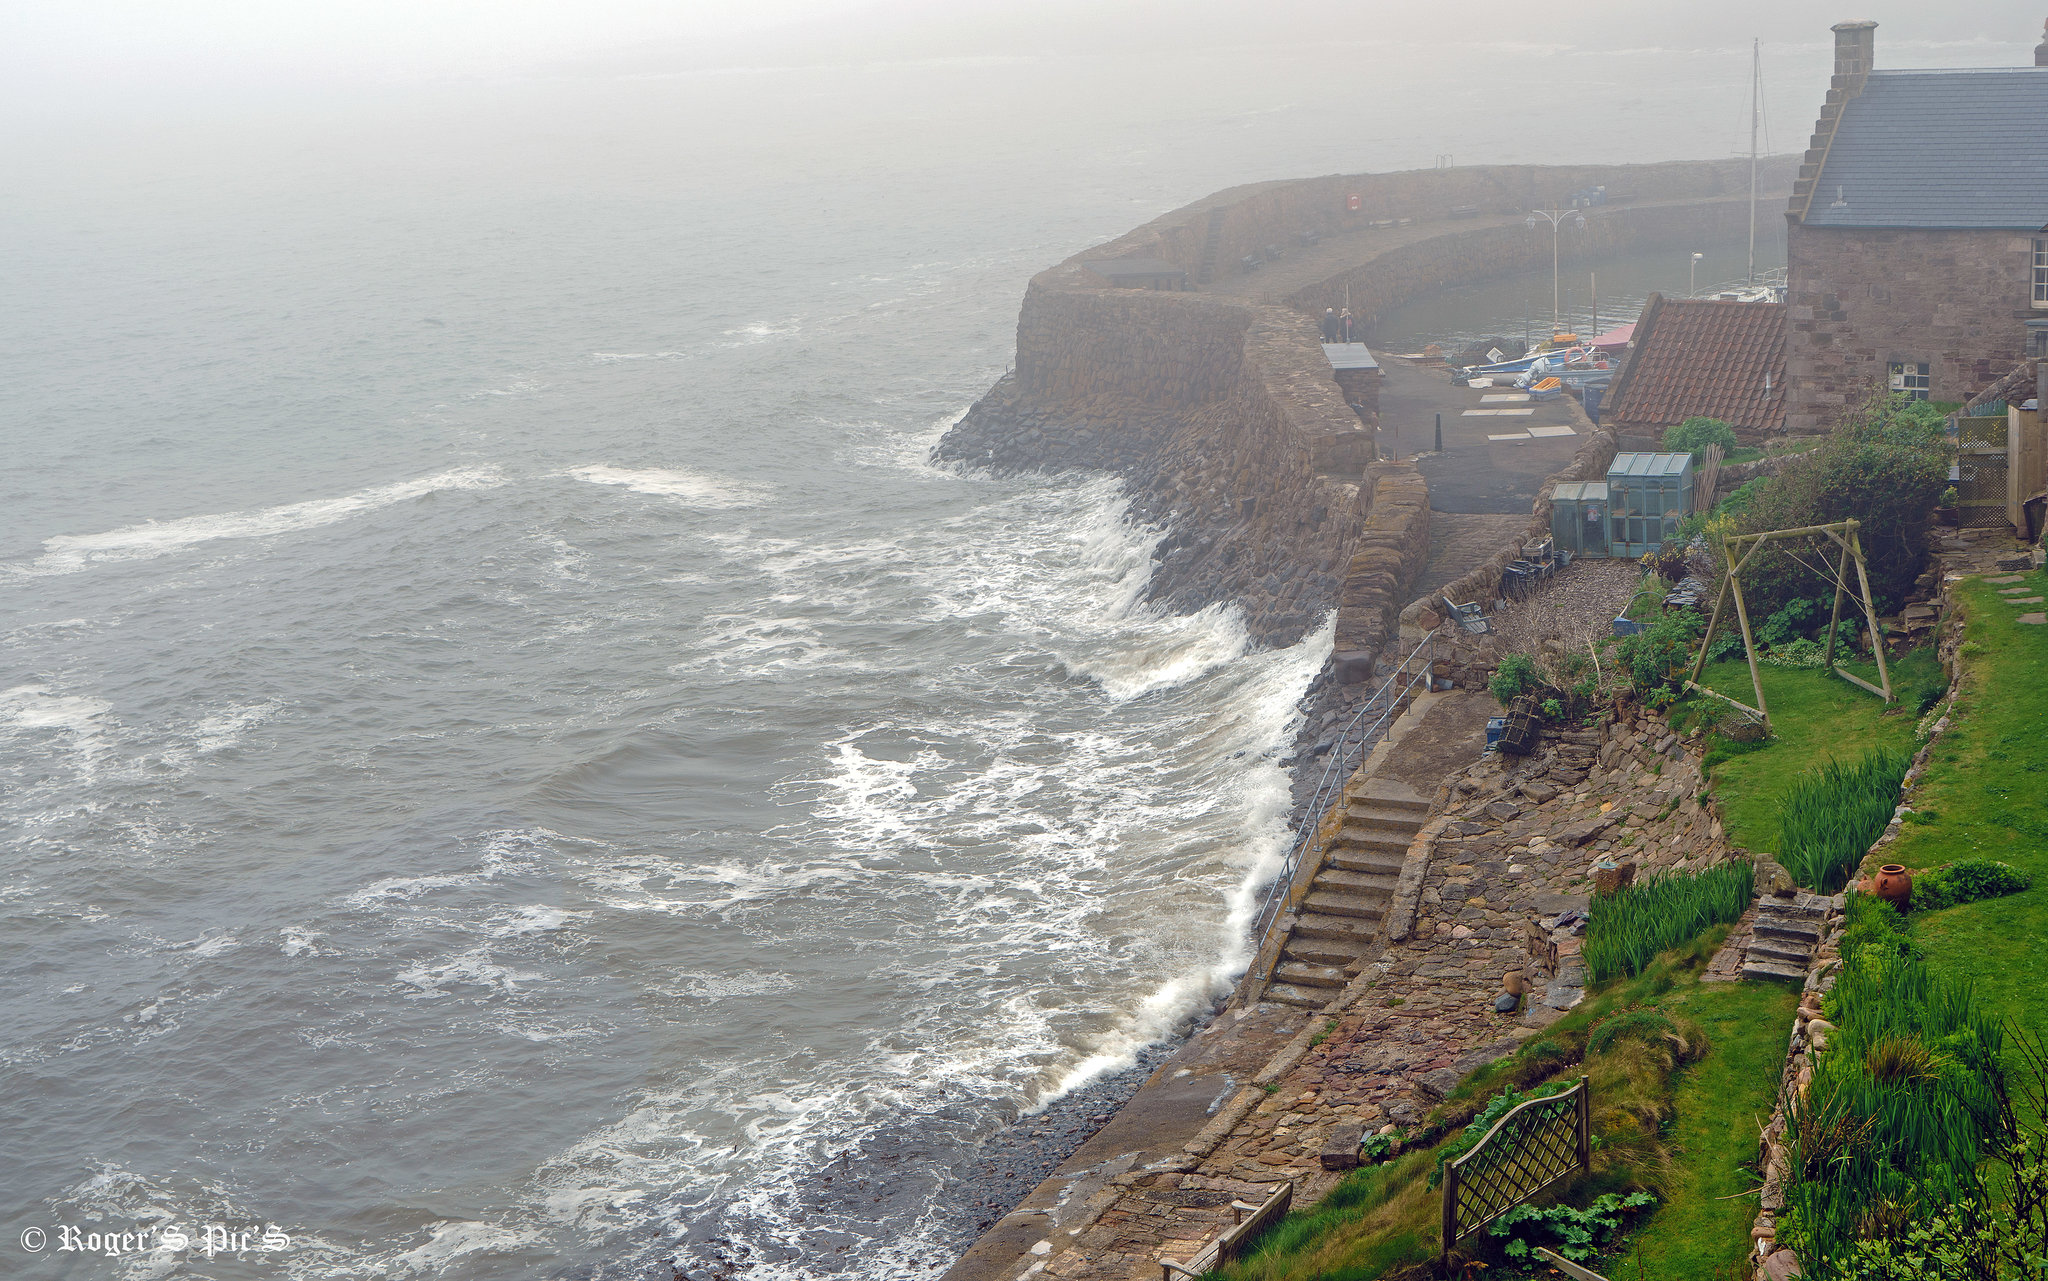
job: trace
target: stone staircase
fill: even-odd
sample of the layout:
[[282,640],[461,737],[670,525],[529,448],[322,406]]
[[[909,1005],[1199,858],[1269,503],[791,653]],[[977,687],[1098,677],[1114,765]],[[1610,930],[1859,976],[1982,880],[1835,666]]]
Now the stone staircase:
[[1746,980],[1788,980],[1803,983],[1823,935],[1828,919],[1830,899],[1801,892],[1794,898],[1765,897],[1756,904],[1752,932],[1740,976]]
[[1265,999],[1314,1009],[1326,1005],[1383,945],[1384,921],[1411,841],[1427,820],[1429,801],[1398,780],[1373,778],[1345,792],[1344,823],[1298,909]]

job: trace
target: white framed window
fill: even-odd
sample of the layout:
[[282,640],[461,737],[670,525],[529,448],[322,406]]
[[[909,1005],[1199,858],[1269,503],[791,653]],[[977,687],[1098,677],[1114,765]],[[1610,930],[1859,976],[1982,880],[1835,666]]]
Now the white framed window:
[[2048,238],[2034,238],[2033,243],[2031,276],[2032,282],[2032,304],[2038,308],[2048,308]]
[[1929,363],[1890,362],[1888,388],[1894,392],[1905,392],[1917,401],[1929,400],[1931,383]]

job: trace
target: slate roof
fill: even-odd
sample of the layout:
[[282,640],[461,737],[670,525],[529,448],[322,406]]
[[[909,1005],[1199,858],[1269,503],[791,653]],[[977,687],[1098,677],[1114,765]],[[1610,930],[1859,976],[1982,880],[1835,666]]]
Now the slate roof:
[[1717,417],[1751,437],[1783,429],[1784,413],[1786,306],[1780,303],[1665,298],[1653,292],[1636,326],[1633,349],[1602,407],[1602,420],[1622,426],[1671,426],[1694,416]]
[[2048,221],[2048,68],[1871,71],[1860,94],[1845,106],[1804,220],[1808,226],[2015,229],[2036,230]]

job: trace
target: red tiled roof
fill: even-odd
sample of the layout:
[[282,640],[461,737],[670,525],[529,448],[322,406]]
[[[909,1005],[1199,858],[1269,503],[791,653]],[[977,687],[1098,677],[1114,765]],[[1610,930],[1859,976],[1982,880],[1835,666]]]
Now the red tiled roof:
[[1777,303],[1662,298],[1652,293],[1636,326],[1633,350],[1602,409],[1602,418],[1619,426],[1670,426],[1695,416],[1718,418],[1750,437],[1783,429],[1784,403],[1786,305]]

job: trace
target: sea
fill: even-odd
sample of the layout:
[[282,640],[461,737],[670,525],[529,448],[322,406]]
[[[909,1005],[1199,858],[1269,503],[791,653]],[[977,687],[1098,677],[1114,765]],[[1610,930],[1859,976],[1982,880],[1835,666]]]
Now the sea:
[[[0,217],[0,1085],[0,1274],[57,1278],[483,1278],[936,1277],[952,1260],[948,1197],[962,1160],[1011,1120],[1119,1067],[1208,1010],[1247,960],[1246,919],[1287,838],[1284,754],[1332,631],[1262,651],[1228,605],[1173,616],[1145,601],[1157,528],[1133,520],[1117,479],[1097,474],[998,476],[929,462],[936,440],[1011,363],[1017,306],[1031,273],[1216,188],[1261,178],[1460,163],[1706,158],[1747,147],[1747,41],[1696,53],[1696,85],[1641,57],[1501,44],[1417,45],[1355,76],[1361,50],[1263,46],[1141,59],[1085,54],[471,77],[36,117],[10,126]],[[887,1199],[822,1204],[802,1191],[836,1160],[906,1132]],[[1601,127],[1533,134],[1503,127],[1498,102],[1441,93],[1447,78],[1528,102],[1562,85]],[[1455,313],[1417,314],[1401,340],[1496,332],[1525,316],[1523,287]],[[1810,116],[1828,58],[1824,39],[1782,51],[1784,118]]]

